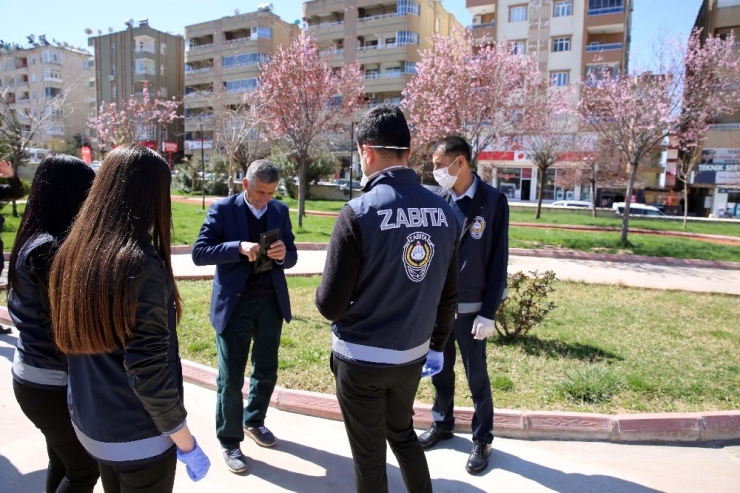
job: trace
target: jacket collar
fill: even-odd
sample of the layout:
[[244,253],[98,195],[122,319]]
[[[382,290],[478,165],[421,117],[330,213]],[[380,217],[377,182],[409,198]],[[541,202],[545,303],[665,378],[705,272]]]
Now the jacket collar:
[[402,168],[398,168],[382,172],[368,181],[369,182],[362,187],[362,192],[368,192],[380,182],[384,180],[388,182],[391,182],[399,184],[416,184],[421,183],[415,171],[407,167]]

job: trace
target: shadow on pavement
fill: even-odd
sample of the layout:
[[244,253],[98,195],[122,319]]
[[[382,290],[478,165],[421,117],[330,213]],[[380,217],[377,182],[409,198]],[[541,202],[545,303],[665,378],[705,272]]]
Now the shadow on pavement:
[[14,357],[15,349],[17,341],[17,331],[14,330],[14,333],[11,335],[0,335],[0,341],[9,345],[11,347],[0,346],[0,356],[12,362]]
[[592,492],[607,493],[611,492],[628,493],[659,493],[659,491],[630,481],[614,477],[602,475],[589,475],[577,473],[568,473],[541,465],[501,451],[494,448],[491,458],[493,467],[504,470],[536,482],[545,487],[557,492]]
[[[285,440],[281,440],[279,444],[280,451],[294,456],[325,469],[325,474],[318,476],[312,476],[282,469],[278,466],[261,461],[252,457],[248,458],[249,474],[289,491],[298,491],[307,493],[333,491],[346,491],[353,488],[353,462],[351,458],[346,457]],[[435,492],[458,492],[485,493],[480,489],[463,482],[450,479],[433,479],[433,485]],[[389,491],[405,491],[402,475],[398,467],[387,464]]]
[[0,490],[10,492],[39,492],[45,490],[46,474],[46,470],[35,471],[28,474],[21,474],[11,462],[5,456],[0,456],[0,486]]

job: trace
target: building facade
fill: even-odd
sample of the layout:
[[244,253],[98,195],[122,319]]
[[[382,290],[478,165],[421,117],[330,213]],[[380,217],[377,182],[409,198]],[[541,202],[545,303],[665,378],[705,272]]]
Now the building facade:
[[287,46],[293,36],[297,35],[300,28],[281,19],[267,7],[254,12],[234,15],[185,27],[185,151],[187,155],[203,153],[206,161],[218,147],[218,143],[214,143],[213,122],[221,117],[225,107],[233,107],[242,104],[242,94],[256,89],[260,64],[268,61],[271,54],[281,46]]
[[[94,48],[95,64],[94,83],[97,109],[101,104],[118,103],[126,100],[132,95],[141,98],[143,89],[147,86],[151,99],[159,92],[163,99],[174,99],[181,101],[184,94],[184,40],[182,36],[159,31],[149,26],[148,20],[142,19],[136,26],[133,20],[126,21],[126,30],[88,37],[88,45]],[[142,135],[141,143],[151,148],[162,151],[164,142],[177,144],[177,153],[181,152],[183,147],[184,125],[182,118],[178,118],[168,125],[158,128],[147,129]],[[178,114],[182,116],[182,105],[178,110]]]
[[[698,165],[692,182],[689,200],[689,212],[698,216],[706,216],[710,214],[719,217],[727,217],[740,218],[740,113],[720,117],[712,121],[703,148],[701,161]],[[724,37],[734,32],[736,38],[734,48],[740,49],[740,4],[740,0],[704,0],[693,27],[702,29],[702,34]]]
[[[508,41],[514,52],[536,56],[541,73],[546,74],[553,86],[564,86],[575,81],[601,77],[627,70],[629,48],[632,4],[632,0],[467,0],[466,7],[473,16],[471,29],[478,41],[484,44],[487,40]],[[511,201],[536,201],[539,181],[545,179],[543,201],[566,200],[595,200],[597,205],[609,207],[613,201],[624,200],[624,190],[618,182],[598,193],[599,197],[591,197],[588,186],[558,186],[558,164],[548,170],[545,177],[538,176],[538,170],[522,153],[503,144],[502,148],[489,150],[481,154],[479,161],[479,173],[507,193]],[[583,135],[578,140],[595,145],[595,136]]]
[[416,64],[420,59],[419,50],[431,47],[427,39],[434,34],[449,35],[453,27],[459,24],[454,15],[446,11],[439,0],[314,0],[303,3],[303,23],[309,34],[316,39],[323,55],[331,58],[331,65],[338,66],[355,62],[361,65],[365,75],[364,82],[368,108],[385,103],[400,104],[405,86],[416,73]]
[[[30,36],[28,45],[10,44],[0,46],[0,93],[7,103],[4,107],[13,112],[31,139],[31,147],[53,150],[61,150],[78,135],[82,142],[90,136],[87,121],[90,111],[90,105],[94,100],[94,89],[88,82],[93,73],[93,58],[87,51],[61,43],[49,43],[44,36]],[[32,177],[35,170],[21,169],[20,173],[26,178]]]

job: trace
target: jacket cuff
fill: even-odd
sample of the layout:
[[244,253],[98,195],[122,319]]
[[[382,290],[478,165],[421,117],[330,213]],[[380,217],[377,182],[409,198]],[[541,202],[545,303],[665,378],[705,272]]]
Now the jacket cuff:
[[160,432],[166,435],[169,435],[178,431],[179,431],[179,427],[183,426],[187,416],[187,412],[184,407],[182,401],[178,401],[177,405],[164,413],[157,415],[151,415],[155,425]]

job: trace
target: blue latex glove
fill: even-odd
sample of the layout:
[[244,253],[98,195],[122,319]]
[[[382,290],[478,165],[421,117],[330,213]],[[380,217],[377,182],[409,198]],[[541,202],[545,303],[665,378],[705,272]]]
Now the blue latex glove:
[[442,352],[435,351],[430,349],[427,354],[426,361],[422,369],[422,378],[426,377],[430,377],[437,374],[442,370],[444,362],[444,356]]
[[177,459],[186,465],[186,470],[191,480],[196,482],[202,479],[207,473],[210,467],[210,461],[198,444],[194,438],[195,449],[188,453],[184,453],[179,449],[177,449]]

